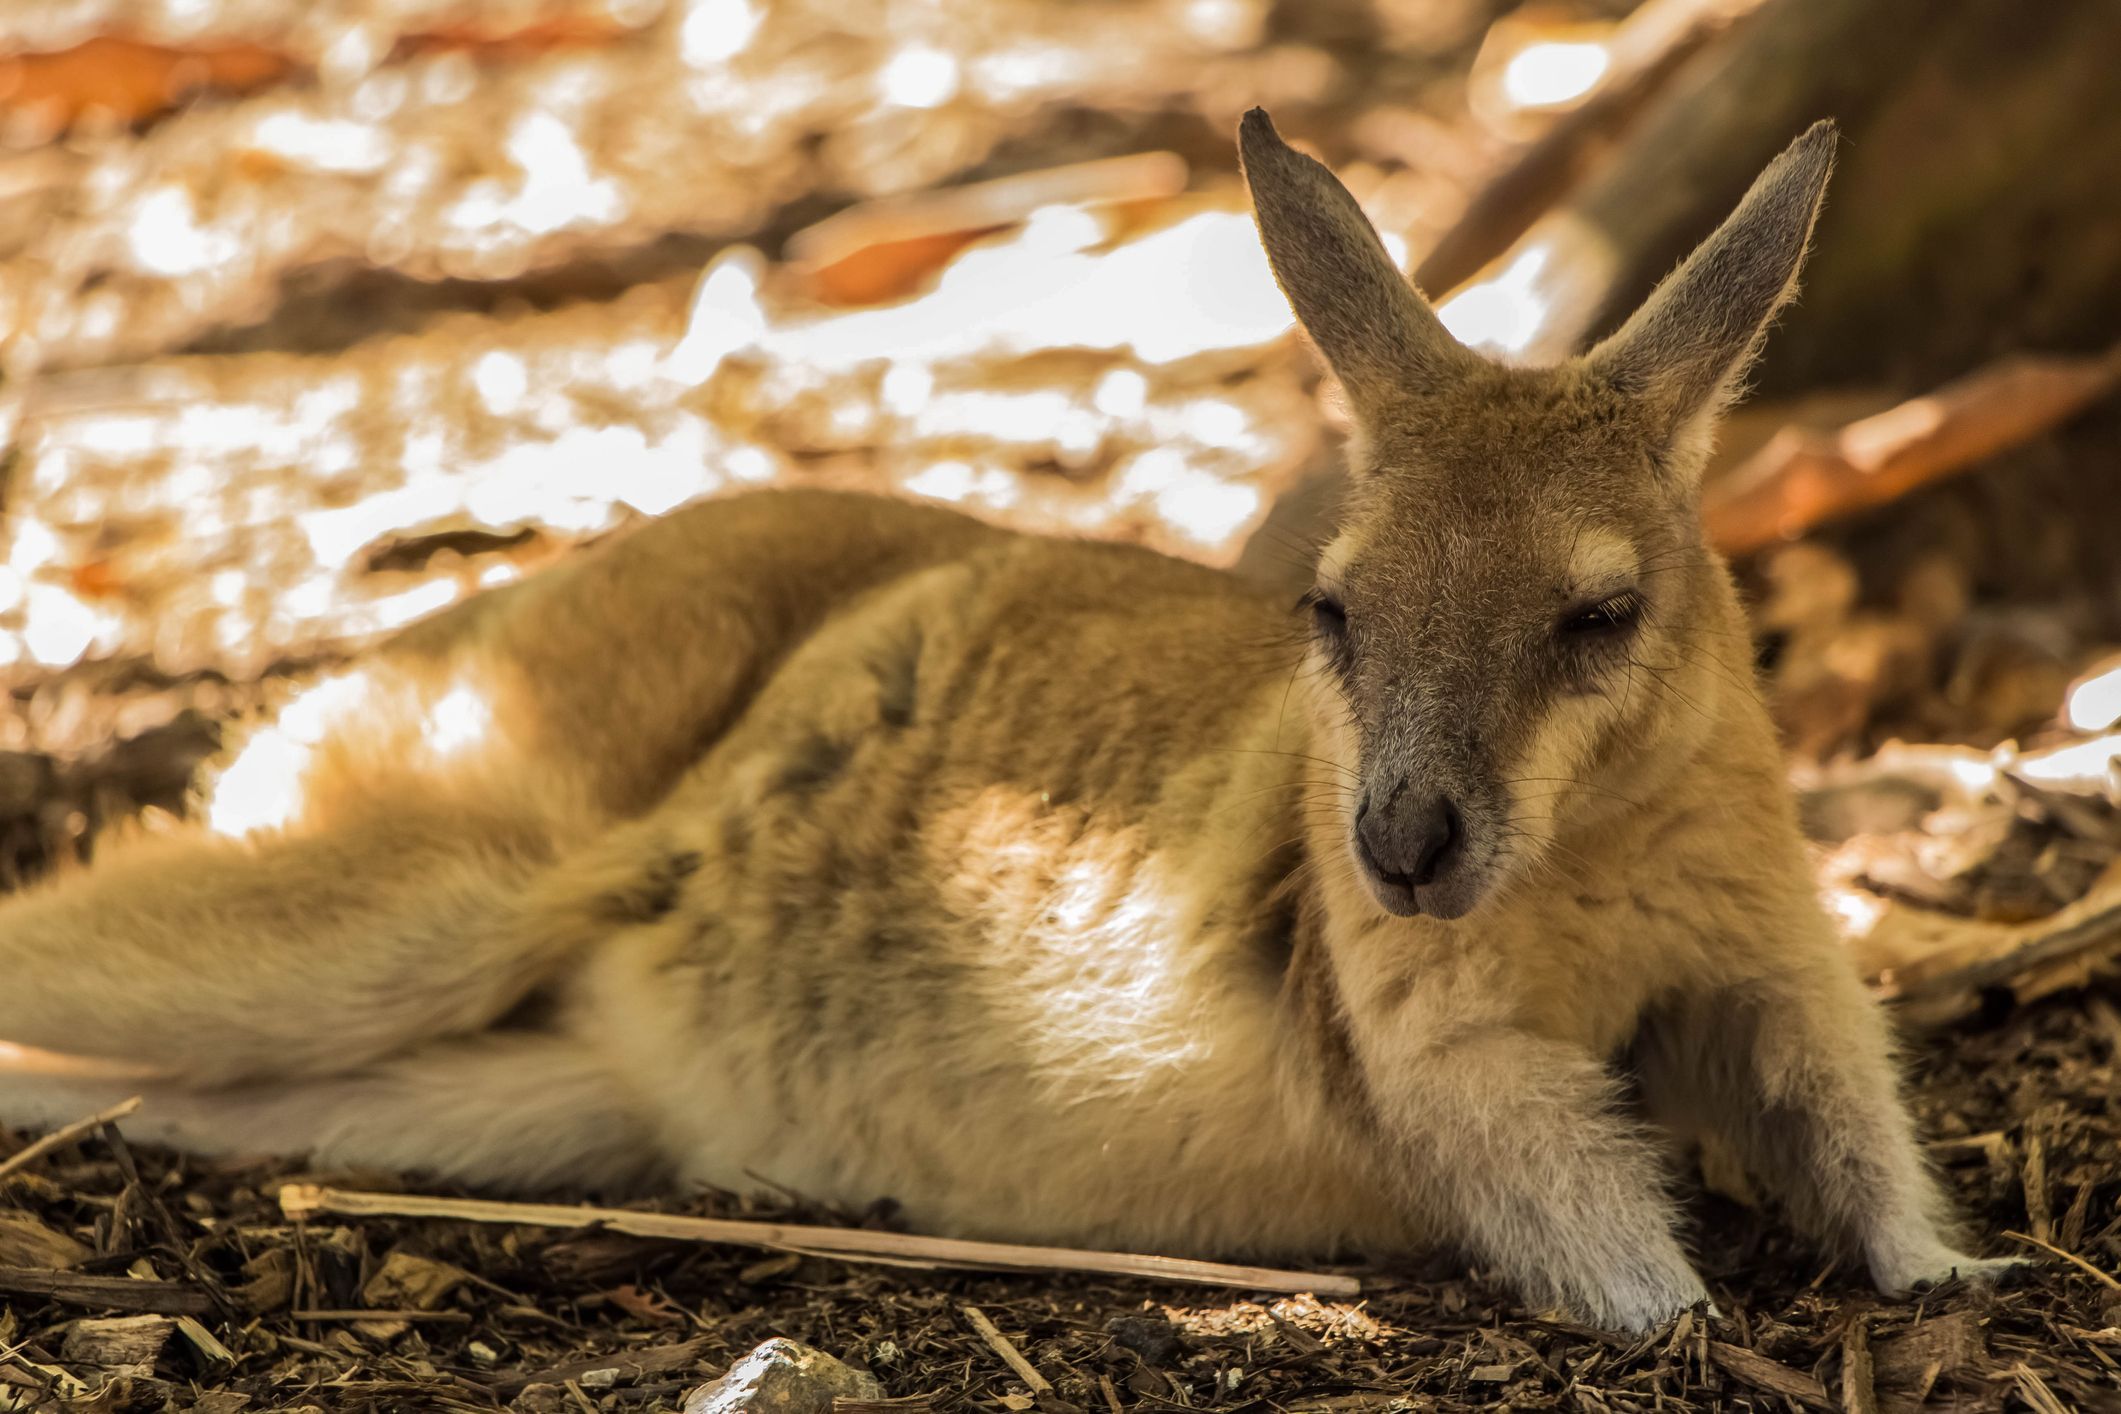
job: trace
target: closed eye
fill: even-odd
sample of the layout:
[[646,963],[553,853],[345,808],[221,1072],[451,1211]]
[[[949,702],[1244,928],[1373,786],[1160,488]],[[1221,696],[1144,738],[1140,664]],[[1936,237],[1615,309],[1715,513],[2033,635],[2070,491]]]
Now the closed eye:
[[1640,594],[1632,589],[1597,601],[1577,606],[1563,615],[1556,629],[1563,638],[1582,641],[1617,636],[1635,627],[1642,615],[1644,602]]
[[1308,610],[1317,631],[1325,637],[1336,640],[1345,637],[1348,629],[1347,613],[1344,604],[1328,591],[1316,587],[1304,593],[1298,601],[1299,611]]

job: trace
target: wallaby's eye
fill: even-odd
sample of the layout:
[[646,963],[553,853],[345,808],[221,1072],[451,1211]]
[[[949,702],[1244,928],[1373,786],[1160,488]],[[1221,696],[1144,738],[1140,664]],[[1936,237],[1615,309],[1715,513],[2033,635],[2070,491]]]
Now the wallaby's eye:
[[1338,598],[1322,588],[1313,588],[1305,593],[1299,601],[1299,609],[1308,609],[1318,633],[1330,639],[1338,639],[1346,636],[1348,625],[1345,606]]
[[1558,626],[1560,634],[1567,639],[1591,639],[1617,635],[1634,627],[1639,620],[1644,606],[1641,596],[1632,589],[1570,610],[1563,616]]

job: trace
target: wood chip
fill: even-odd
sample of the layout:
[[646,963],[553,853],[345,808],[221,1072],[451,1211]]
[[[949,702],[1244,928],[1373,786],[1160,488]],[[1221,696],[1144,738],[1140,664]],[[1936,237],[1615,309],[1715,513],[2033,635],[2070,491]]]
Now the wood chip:
[[1793,1400],[1810,1408],[1831,1411],[1836,1408],[1823,1385],[1811,1376],[1794,1370],[1746,1348],[1714,1340],[1707,1342],[1708,1353],[1719,1368],[1749,1387]]
[[68,1324],[60,1349],[61,1358],[67,1362],[151,1374],[154,1363],[175,1330],[175,1321],[164,1315],[144,1314],[119,1317],[79,1319]]
[[188,1315],[179,1315],[176,1319],[176,1328],[203,1361],[215,1365],[233,1365],[239,1357],[193,1317]]
[[1879,1414],[1873,1366],[1870,1348],[1868,1319],[1860,1314],[1852,1319],[1843,1338],[1841,1387],[1842,1405],[1848,1414]]
[[25,1213],[0,1213],[0,1266],[62,1269],[76,1266],[94,1254],[92,1249],[72,1238],[47,1226]]
[[531,1384],[547,1384],[557,1386],[608,1371],[620,1382],[633,1382],[645,1376],[691,1369],[700,1359],[708,1346],[705,1338],[694,1339],[665,1345],[636,1347],[625,1351],[587,1358],[570,1363],[499,1380],[492,1387],[502,1398],[509,1398]]

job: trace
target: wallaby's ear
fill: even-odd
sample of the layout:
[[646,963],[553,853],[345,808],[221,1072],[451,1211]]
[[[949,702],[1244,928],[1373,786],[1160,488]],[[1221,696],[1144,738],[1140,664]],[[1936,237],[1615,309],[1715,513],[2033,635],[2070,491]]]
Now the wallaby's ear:
[[1833,162],[1837,131],[1830,120],[1815,124],[1766,167],[1732,215],[1665,280],[1627,323],[1589,355],[1589,365],[1649,405],[1665,437],[1678,442],[1720,412],[1752,361],[1775,314],[1793,294]]
[[1240,122],[1239,149],[1263,244],[1275,276],[1299,320],[1331,366],[1358,412],[1385,407],[1397,391],[1433,386],[1476,358],[1446,331],[1430,307],[1398,271],[1357,202],[1325,166],[1284,144],[1264,109],[1254,108]]

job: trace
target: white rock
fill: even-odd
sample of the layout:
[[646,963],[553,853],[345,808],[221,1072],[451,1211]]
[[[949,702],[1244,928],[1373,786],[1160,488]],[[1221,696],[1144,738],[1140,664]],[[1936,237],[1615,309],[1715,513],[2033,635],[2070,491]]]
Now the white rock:
[[683,1414],[831,1414],[835,1397],[863,1400],[882,1399],[882,1388],[872,1375],[854,1369],[820,1351],[783,1338],[773,1338],[758,1346],[718,1379],[689,1393],[683,1404]]

